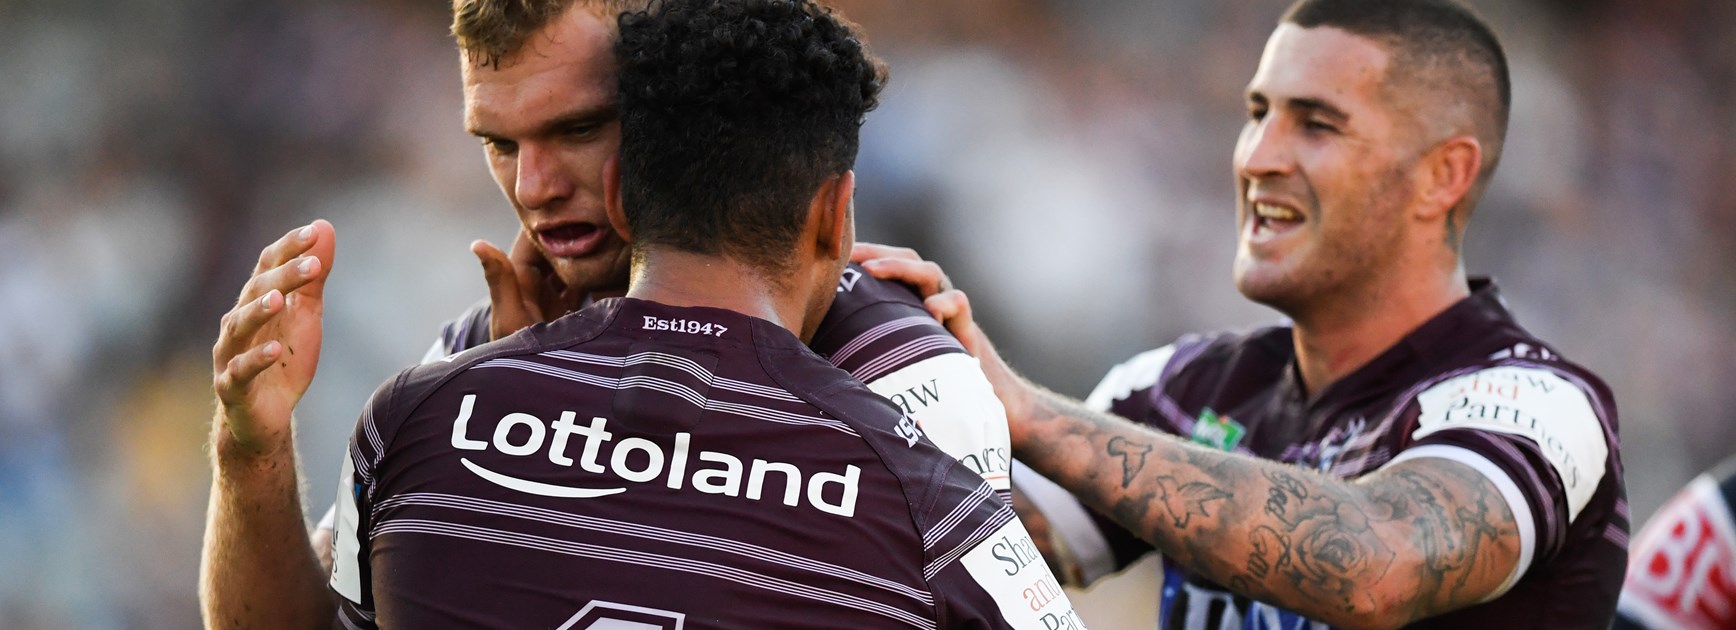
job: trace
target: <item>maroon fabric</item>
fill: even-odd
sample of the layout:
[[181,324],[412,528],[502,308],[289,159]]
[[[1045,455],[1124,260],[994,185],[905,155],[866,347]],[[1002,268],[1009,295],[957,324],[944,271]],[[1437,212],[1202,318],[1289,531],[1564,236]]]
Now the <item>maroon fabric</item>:
[[[1428,628],[1608,628],[1625,568],[1628,524],[1613,396],[1593,373],[1566,360],[1517,324],[1490,282],[1473,281],[1473,294],[1428,322],[1368,364],[1308,400],[1297,378],[1290,327],[1280,326],[1247,333],[1183,338],[1158,383],[1111,403],[1111,412],[1173,434],[1189,438],[1206,410],[1246,427],[1235,451],[1320,470],[1342,478],[1356,478],[1375,470],[1404,450],[1426,444],[1446,444],[1475,451],[1506,472],[1526,497],[1536,529],[1536,554],[1528,571],[1510,591],[1496,600],[1416,624]],[[1430,386],[1452,377],[1495,366],[1519,366],[1547,371],[1582,389],[1600,419],[1609,451],[1603,474],[1583,511],[1569,524],[1564,482],[1530,439],[1491,431],[1448,429],[1415,441],[1420,408],[1416,397]],[[1190,618],[1214,630],[1227,614],[1255,623],[1255,604],[1169,562],[1163,604],[1165,628],[1192,628]],[[1119,563],[1129,563],[1151,548],[1102,517],[1098,519]]]
[[1004,627],[996,606],[956,560],[1013,515],[979,477],[920,436],[897,408],[821,358],[780,327],[733,312],[616,299],[438,362],[408,370],[379,390],[358,423],[350,448],[359,510],[363,601],[344,604],[339,625],[394,627],[587,627],[596,620],[683,616],[685,627]]

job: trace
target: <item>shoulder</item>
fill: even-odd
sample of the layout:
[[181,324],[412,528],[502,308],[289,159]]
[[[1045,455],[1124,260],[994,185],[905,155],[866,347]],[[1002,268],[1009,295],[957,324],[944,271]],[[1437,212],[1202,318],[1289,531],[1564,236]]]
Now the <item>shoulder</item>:
[[948,354],[965,355],[964,349],[939,322],[928,313],[912,289],[902,284],[873,278],[853,265],[847,269],[837,289],[834,301],[816,331],[810,346],[814,351],[859,380],[870,382],[925,360]]
[[486,301],[473,306],[461,317],[450,322],[443,328],[442,337],[448,352],[402,371],[379,389],[370,403],[369,410],[380,425],[377,430],[402,418],[436,391],[454,379],[490,362],[509,361],[516,355],[531,354],[557,346],[580,342],[601,334],[616,312],[612,307],[592,306],[552,322],[532,326],[501,340],[488,342],[488,321],[491,309]]
[[[1622,472],[1614,406],[1606,387],[1588,371],[1552,356],[1498,354],[1495,358],[1451,370],[1421,385],[1414,397],[1415,419],[1406,438],[1414,452],[1444,446],[1473,451],[1509,476],[1528,496],[1528,501],[1539,511],[1538,523],[1550,532],[1585,520],[1580,515],[1593,512],[1595,522],[1622,517]],[[1625,521],[1619,538],[1625,541]],[[1558,547],[1553,540],[1543,548]]]
[[1179,383],[1215,382],[1236,374],[1255,372],[1263,376],[1276,375],[1287,365],[1291,355],[1289,327],[1273,326],[1246,331],[1186,335],[1168,345],[1141,353],[1111,368],[1086,400],[1087,406],[1099,410],[1108,410],[1118,402],[1130,399],[1136,392],[1167,389]]

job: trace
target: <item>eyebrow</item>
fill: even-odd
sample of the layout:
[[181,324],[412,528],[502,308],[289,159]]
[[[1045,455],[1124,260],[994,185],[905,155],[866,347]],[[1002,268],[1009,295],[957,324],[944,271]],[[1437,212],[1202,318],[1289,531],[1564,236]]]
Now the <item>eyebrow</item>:
[[[550,135],[572,127],[586,125],[601,125],[619,118],[619,110],[616,102],[611,101],[606,103],[578,107],[556,116],[535,129],[531,135]],[[470,128],[466,130],[471,135],[483,138],[491,138],[500,137],[497,133],[481,128]]]
[[[1316,113],[1339,122],[1347,121],[1350,117],[1349,113],[1322,98],[1308,97],[1278,99],[1283,107],[1301,110],[1305,113]],[[1269,104],[1270,100],[1265,94],[1256,90],[1248,90],[1247,99],[1252,102],[1263,104]]]

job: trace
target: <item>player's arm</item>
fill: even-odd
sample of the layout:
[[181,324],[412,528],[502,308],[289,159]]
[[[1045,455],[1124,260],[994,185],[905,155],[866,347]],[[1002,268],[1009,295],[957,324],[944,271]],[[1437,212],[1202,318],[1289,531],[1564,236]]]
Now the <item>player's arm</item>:
[[1204,448],[1086,408],[1061,396],[1031,386],[1030,403],[1015,416],[1014,447],[1025,462],[1153,544],[1169,558],[1237,592],[1340,627],[1396,627],[1483,601],[1507,582],[1520,558],[1521,539],[1516,517],[1494,482],[1468,465],[1442,458],[1412,458],[1350,483],[1286,464]]
[[1240,593],[1340,627],[1394,627],[1482,601],[1504,585],[1519,562],[1521,542],[1515,516],[1493,481],[1465,464],[1433,457],[1403,462],[1350,483],[1288,465],[1202,448],[1090,409],[1023,379],[1009,369],[971,318],[967,297],[950,288],[939,268],[906,250],[859,246],[856,255],[875,276],[898,278],[921,288],[927,306],[979,359],[1007,409],[1015,452],[1021,460],[1154,545],[1172,559]]
[[270,627],[275,628],[330,627],[335,608],[304,528],[292,428],[292,411],[312,380],[319,354],[324,283],[331,267],[336,237],[330,223],[318,221],[304,229],[295,230],[265,249],[235,308],[223,317],[219,338],[213,349],[214,390],[219,401],[210,443],[214,472],[201,564],[200,597],[206,626],[218,628]]

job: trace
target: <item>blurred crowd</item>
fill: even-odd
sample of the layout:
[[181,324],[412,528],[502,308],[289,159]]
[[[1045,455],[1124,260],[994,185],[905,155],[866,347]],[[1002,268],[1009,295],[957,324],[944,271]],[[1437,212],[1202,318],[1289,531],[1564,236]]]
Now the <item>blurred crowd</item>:
[[[0,0],[0,204],[0,628],[181,628],[197,626],[196,571],[209,478],[204,448],[211,412],[209,346],[263,245],[316,216],[335,223],[340,244],[326,303],[326,344],[319,375],[298,415],[310,511],[321,512],[334,495],[338,457],[362,403],[377,384],[421,356],[441,322],[486,294],[469,240],[508,243],[517,226],[462,125],[457,55],[445,33],[445,3],[398,0]],[[1189,331],[1272,323],[1278,315],[1241,299],[1228,280],[1234,240],[1230,151],[1245,116],[1241,94],[1285,0],[838,0],[892,67],[892,85],[866,127],[859,165],[859,237],[915,247],[947,268],[1016,366],[1059,391],[1083,396],[1109,365]],[[1497,277],[1523,323],[1605,377],[1619,397],[1630,498],[1639,522],[1693,473],[1736,449],[1736,273],[1736,115],[1736,4],[1723,0],[1473,0],[1501,34],[1513,64],[1515,105],[1507,152],[1493,188],[1470,224],[1468,270]]]

